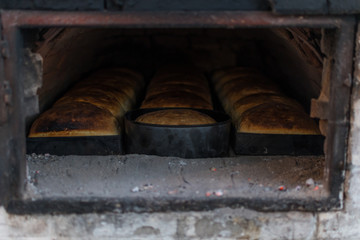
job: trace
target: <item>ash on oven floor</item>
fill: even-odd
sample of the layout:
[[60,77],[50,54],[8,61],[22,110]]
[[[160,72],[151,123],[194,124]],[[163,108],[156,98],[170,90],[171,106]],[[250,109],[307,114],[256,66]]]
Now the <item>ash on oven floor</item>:
[[228,197],[257,198],[261,197],[272,198],[284,197],[319,198],[327,194],[323,184],[324,157],[318,156],[295,157],[291,156],[240,156],[228,158],[186,159],[171,157],[163,157],[143,155],[83,156],[55,156],[47,154],[43,155],[27,155],[28,170],[27,175],[27,184],[25,198],[38,199],[60,197],[76,197],[125,198],[129,199],[141,197],[150,199],[155,198],[174,199],[179,198],[198,199],[224,198]]

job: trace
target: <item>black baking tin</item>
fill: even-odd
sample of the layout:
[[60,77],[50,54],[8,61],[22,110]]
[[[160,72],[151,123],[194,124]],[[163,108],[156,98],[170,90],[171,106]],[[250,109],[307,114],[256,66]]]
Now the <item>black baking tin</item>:
[[122,154],[124,153],[123,146],[123,138],[120,134],[115,136],[95,136],[73,137],[43,137],[27,138],[27,154],[35,153],[38,154],[44,154],[48,153],[54,155],[105,155]]
[[214,119],[217,123],[213,124],[190,126],[177,126],[161,125],[138,123],[133,120],[146,113],[172,108],[154,108],[152,109],[140,109],[129,112],[125,115],[125,148],[127,153],[145,154],[163,156],[173,156],[185,158],[197,158],[218,157],[227,156],[229,151],[230,129],[230,120],[229,116],[223,113],[210,110],[196,109],[192,109],[208,115]]
[[323,149],[325,137],[321,135],[299,135],[277,134],[265,134],[243,133],[238,133],[233,127],[232,136],[232,146],[236,154],[241,155],[309,155],[324,155]]

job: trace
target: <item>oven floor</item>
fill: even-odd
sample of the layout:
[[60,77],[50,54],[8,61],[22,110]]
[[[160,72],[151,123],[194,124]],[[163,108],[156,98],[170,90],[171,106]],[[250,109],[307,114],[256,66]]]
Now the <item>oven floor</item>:
[[27,155],[28,174],[25,195],[25,199],[37,199],[57,197],[80,197],[139,198],[190,199],[204,199],[233,197],[250,198],[283,198],[283,197],[304,199],[309,197],[317,199],[326,196],[327,192],[323,184],[324,156],[305,156],[301,157],[285,156],[240,156],[225,158],[199,159],[184,159],[172,157],[163,157],[143,155],[103,156],[69,156],[37,155]]

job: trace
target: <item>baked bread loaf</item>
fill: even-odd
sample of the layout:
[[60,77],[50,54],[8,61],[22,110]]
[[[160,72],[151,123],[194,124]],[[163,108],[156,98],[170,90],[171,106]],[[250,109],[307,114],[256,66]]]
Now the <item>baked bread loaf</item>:
[[287,105],[299,111],[304,112],[304,109],[301,104],[300,104],[296,101],[295,100],[282,95],[280,95],[269,93],[263,93],[261,94],[256,94],[245,97],[237,101],[232,107],[230,112],[231,112],[232,119],[235,121],[239,119],[242,114],[246,111],[250,109],[258,106],[265,103],[269,103],[269,102],[282,104]]
[[247,133],[270,134],[290,134],[313,135],[320,134],[318,127],[314,120],[312,119],[304,112],[299,111],[291,106],[283,104],[277,103],[265,103],[250,109],[244,112],[237,123],[236,127],[239,132]]
[[141,115],[134,121],[142,123],[162,125],[195,125],[212,124],[217,122],[214,119],[207,115],[194,110],[186,109],[168,109],[164,110],[161,110],[148,113]]
[[163,108],[167,107],[180,108],[190,108],[213,109],[210,89],[207,80],[204,75],[192,67],[172,65],[168,67],[164,67],[159,70],[149,84],[145,98],[140,108]]
[[226,81],[219,81],[219,82],[216,89],[215,90],[220,92],[224,90],[223,89],[231,88],[240,84],[256,83],[261,84],[268,84],[277,85],[264,76],[259,74],[255,75],[256,74],[252,74],[250,75],[239,76],[230,80]]
[[102,69],[92,74],[78,83],[72,88],[47,111],[42,114],[33,124],[30,130],[29,137],[56,137],[79,136],[95,136],[116,135],[121,132],[121,125],[124,114],[133,107],[136,102],[138,97],[144,86],[144,82],[141,75],[128,69],[122,68],[109,68],[107,69]]
[[119,121],[108,111],[88,103],[78,102],[73,102],[65,104],[54,106],[42,114],[34,122],[30,130],[29,137],[61,137],[84,136],[98,136],[115,135],[119,134]]
[[318,127],[315,121],[309,117],[302,106],[296,101],[283,95],[279,87],[273,82],[259,72],[252,68],[249,69],[238,67],[224,71],[219,71],[214,74],[213,81],[215,85],[215,89],[223,106],[224,109],[231,117],[237,132],[248,133],[275,134],[320,134]]
[[119,103],[118,99],[115,98],[110,95],[106,95],[95,92],[87,92],[86,94],[77,96],[74,95],[64,96],[57,101],[54,105],[54,106],[70,105],[74,103],[80,102],[87,103],[91,104],[97,107],[110,112],[114,117],[119,118],[124,114],[124,112],[123,108],[119,107]]
[[[112,98],[114,98],[120,103],[116,105],[119,106],[123,109],[122,110],[126,112],[127,111],[135,104],[137,99],[136,98],[135,92],[131,92],[132,94],[123,89],[119,89],[113,88],[112,87],[101,84],[92,84],[94,85],[81,86],[77,85],[65,94],[64,97],[73,97],[77,98],[79,96],[83,96],[85,97],[93,93],[96,94],[106,95]],[[54,104],[61,103],[62,99],[60,99]],[[122,109],[118,109],[119,112]],[[100,99],[96,100],[100,101]],[[90,101],[89,98],[88,101]],[[113,103],[116,104],[116,102]],[[94,102],[89,102],[92,103]]]
[[215,90],[218,91],[220,87],[228,82],[233,80],[236,79],[242,79],[246,80],[250,79],[254,79],[258,77],[263,78],[264,76],[257,69],[253,68],[239,67],[229,69],[225,70],[220,70],[214,73],[212,80],[215,87]]
[[229,67],[231,68],[222,69],[215,71],[212,78],[214,83],[220,80],[222,81],[228,77],[229,76],[234,76],[236,77],[243,74],[254,73],[259,73],[259,71],[257,68],[247,67]]
[[230,112],[232,107],[235,103],[241,99],[251,95],[258,94],[269,94],[267,93],[276,94],[281,94],[281,92],[279,88],[275,85],[268,83],[246,82],[242,83],[240,83],[240,84],[231,88],[224,88],[221,94],[219,94],[220,99],[222,99],[223,106],[225,110],[225,111]]

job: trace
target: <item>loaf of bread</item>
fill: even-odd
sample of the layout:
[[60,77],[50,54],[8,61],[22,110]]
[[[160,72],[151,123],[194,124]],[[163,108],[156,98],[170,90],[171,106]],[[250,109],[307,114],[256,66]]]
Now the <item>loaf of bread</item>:
[[251,75],[247,75],[239,76],[230,80],[226,81],[219,81],[215,90],[221,92],[225,89],[231,88],[235,86],[235,87],[239,85],[240,84],[250,84],[248,83],[257,84],[266,84],[270,85],[270,84],[274,85],[275,84],[263,75],[257,74],[249,74]]
[[103,94],[87,92],[87,94],[85,95],[81,95],[77,96],[73,95],[69,96],[65,96],[58,100],[53,106],[54,107],[66,105],[70,105],[74,103],[82,102],[84,103],[88,103],[102,109],[110,112],[114,117],[119,118],[124,114],[124,112],[123,108],[119,108],[119,104],[118,100],[110,95],[103,95]]
[[223,88],[223,90],[219,96],[222,101],[225,111],[230,112],[232,107],[235,103],[241,99],[251,95],[258,94],[270,94],[268,93],[277,94],[281,94],[280,90],[277,86],[270,83],[247,82],[242,82],[244,83],[240,83],[236,86],[231,87],[227,88]]
[[143,102],[140,108],[164,108],[168,107],[179,108],[190,108],[209,109],[213,109],[210,89],[207,80],[204,75],[193,67],[171,65],[171,66],[161,68],[150,82]]
[[287,105],[283,104],[270,102],[271,103],[265,103],[250,109],[244,112],[237,123],[236,127],[239,132],[247,133],[270,134],[298,134],[305,135],[309,134],[311,135],[320,134],[318,127],[314,120],[309,117],[305,112],[300,111],[292,106]]
[[228,82],[236,79],[241,80],[239,79],[245,80],[259,78],[264,78],[264,74],[263,76],[256,68],[236,67],[235,68],[231,68],[226,70],[220,70],[214,73],[212,80],[216,91],[219,91],[222,86]]
[[222,69],[215,71],[212,77],[213,82],[223,81],[226,80],[227,77],[232,76],[238,77],[240,75],[252,73],[259,73],[259,71],[257,68],[247,67],[231,67],[223,69]]
[[81,136],[97,136],[116,135],[121,132],[121,124],[124,114],[133,107],[144,86],[144,82],[141,75],[128,69],[122,68],[109,68],[100,70],[95,72],[76,84],[47,111],[41,114],[34,122],[30,130],[29,137],[58,137]]
[[72,102],[51,108],[42,114],[34,122],[30,130],[29,137],[61,137],[84,136],[98,136],[115,135],[119,134],[119,122],[110,112],[104,109],[96,107],[96,106],[89,103],[81,102]]
[[287,105],[299,111],[304,112],[304,107],[295,100],[282,95],[279,95],[271,93],[263,93],[261,94],[256,94],[250,95],[239,100],[233,104],[231,109],[230,111],[233,121],[237,121],[244,112],[250,109],[258,106],[262,104],[271,102],[272,103],[277,103]]
[[246,133],[273,134],[311,134],[315,135],[320,133],[317,125],[315,121],[309,117],[302,106],[295,100],[288,97],[283,94],[278,86],[258,71],[253,68],[249,68],[236,67],[238,68],[229,69],[225,71],[219,71],[214,74],[213,79],[216,91],[224,109],[231,117],[237,132]]
[[164,125],[195,125],[212,124],[217,122],[214,119],[207,115],[194,110],[186,109],[167,109],[165,110],[161,110],[148,113],[142,115],[137,118],[136,122],[151,124]]
[[147,108],[164,108],[168,107],[177,108],[188,108],[209,109],[213,109],[212,105],[201,97],[197,95],[186,92],[178,91],[174,92],[168,92],[155,95],[146,98],[140,107],[144,109]]

